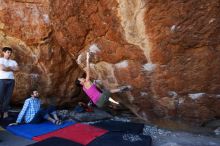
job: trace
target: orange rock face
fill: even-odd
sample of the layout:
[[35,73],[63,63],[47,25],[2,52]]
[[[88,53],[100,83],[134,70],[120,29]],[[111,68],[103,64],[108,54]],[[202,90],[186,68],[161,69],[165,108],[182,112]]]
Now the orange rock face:
[[71,98],[75,93],[77,89],[73,83],[85,67],[85,51],[93,52],[91,64],[92,78],[101,80],[106,87],[113,88],[123,85],[131,85],[133,88],[131,92],[116,95],[116,98],[125,105],[134,113],[139,117],[147,121],[154,121],[158,119],[174,119],[180,121],[188,121],[194,123],[202,123],[220,116],[218,106],[220,103],[220,77],[218,73],[220,70],[220,44],[219,11],[220,5],[218,0],[208,1],[174,1],[168,0],[164,3],[151,0],[146,1],[140,0],[133,1],[115,0],[75,0],[71,1],[67,0],[18,0],[14,1],[10,0],[0,0],[0,46],[12,46],[15,50],[14,57],[20,65],[21,69],[16,75],[16,87],[13,98],[14,103],[22,101],[29,90],[34,87],[38,87],[43,96],[56,96],[59,104],[74,101]]
[[[219,1],[196,1],[184,1],[180,2],[174,1],[168,1],[165,3],[161,3],[150,1],[147,5],[147,10],[145,14],[144,20],[146,27],[146,33],[149,37],[149,41],[152,43],[151,56],[152,62],[159,65],[152,76],[154,83],[154,91],[156,91],[155,98],[160,104],[156,105],[156,107],[163,107],[161,112],[163,116],[175,116],[179,118],[196,122],[203,122],[209,119],[219,117],[219,111],[215,108],[220,102],[219,96],[220,82],[220,78],[218,74],[220,70],[219,62],[220,60],[220,46],[219,42],[220,38],[219,36],[220,30],[218,26],[220,19],[218,12],[220,7]],[[169,105],[171,101],[173,104]],[[168,96],[170,100],[167,99]]]
[[68,53],[58,44],[52,39],[53,31],[49,17],[49,1],[44,0],[32,1],[16,1],[1,0],[0,11],[0,46],[11,46],[14,50],[14,54],[13,58],[19,63],[20,71],[15,75],[16,79],[16,85],[15,90],[12,101],[16,103],[17,102],[23,102],[26,97],[30,94],[30,90],[34,89],[38,89],[40,92],[42,97],[49,97],[53,96],[57,97],[58,102],[61,103],[67,101],[69,101],[68,97],[71,97],[74,93],[74,89],[75,87],[73,82],[80,71],[76,63],[69,53]]

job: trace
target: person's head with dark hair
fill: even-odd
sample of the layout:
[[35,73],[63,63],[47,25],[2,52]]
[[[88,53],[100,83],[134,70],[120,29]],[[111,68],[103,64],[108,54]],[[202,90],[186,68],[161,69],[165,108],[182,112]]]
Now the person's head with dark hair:
[[32,97],[38,98],[39,96],[39,94],[37,90],[32,90],[31,94],[31,98]]
[[75,80],[75,85],[79,86],[77,87],[82,87],[84,85],[82,85],[80,80],[78,79]]
[[2,50],[4,52],[8,51],[12,52],[12,48],[8,47],[3,47]]
[[12,48],[8,47],[3,47],[2,50],[3,54],[5,59],[9,59],[12,53]]

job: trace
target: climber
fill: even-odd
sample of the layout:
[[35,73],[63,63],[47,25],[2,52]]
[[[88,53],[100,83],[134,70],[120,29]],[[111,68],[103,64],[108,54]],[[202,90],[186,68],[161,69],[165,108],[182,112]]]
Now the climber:
[[131,86],[122,86],[116,89],[114,89],[108,90],[104,88],[100,91],[96,84],[91,82],[90,79],[90,69],[89,64],[90,54],[91,53],[87,52],[86,63],[86,77],[84,78],[85,77],[78,78],[75,82],[76,85],[83,88],[84,91],[89,97],[96,106],[100,108],[102,107],[109,101],[115,104],[120,104],[117,101],[113,100],[110,96],[111,93],[125,92],[130,90],[131,88]]

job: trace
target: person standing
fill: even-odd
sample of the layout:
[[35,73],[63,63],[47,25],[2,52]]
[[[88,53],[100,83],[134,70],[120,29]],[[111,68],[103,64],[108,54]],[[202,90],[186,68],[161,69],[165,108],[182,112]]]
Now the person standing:
[[9,103],[11,97],[13,93],[15,83],[14,76],[14,71],[18,71],[18,65],[16,61],[11,59],[10,59],[12,52],[12,48],[8,47],[3,47],[2,49],[3,55],[4,56],[0,58],[0,100],[1,114],[2,118],[6,118],[8,117]]

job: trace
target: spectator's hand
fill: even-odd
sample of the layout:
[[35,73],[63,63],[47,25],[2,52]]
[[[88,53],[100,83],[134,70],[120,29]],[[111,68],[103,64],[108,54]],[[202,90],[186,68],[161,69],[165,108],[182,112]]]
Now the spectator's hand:
[[7,126],[14,126],[20,124],[18,123],[12,123]]
[[3,70],[6,68],[5,65],[1,64],[0,65],[0,69]]
[[12,66],[10,67],[13,71],[17,71],[18,70],[18,66]]

